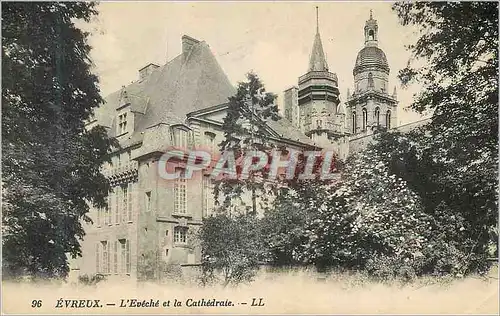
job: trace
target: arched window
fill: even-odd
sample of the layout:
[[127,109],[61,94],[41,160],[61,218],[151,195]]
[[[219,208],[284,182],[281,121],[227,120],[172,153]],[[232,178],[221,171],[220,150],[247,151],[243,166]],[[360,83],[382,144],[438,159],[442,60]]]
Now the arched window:
[[386,125],[387,129],[390,129],[391,127],[391,112],[389,111],[387,111],[386,116]]
[[363,108],[363,110],[362,115],[363,113],[362,122],[362,128],[363,126],[362,130],[365,131],[366,131],[367,125],[367,112],[366,108]]
[[356,133],[356,112],[353,112],[352,115],[352,132],[353,134]]
[[375,120],[377,127],[380,125],[380,109],[377,107],[375,110]]
[[369,30],[368,39],[370,40],[374,40],[374,32],[373,30]]
[[372,73],[370,72],[368,75],[368,88],[374,88],[374,82]]

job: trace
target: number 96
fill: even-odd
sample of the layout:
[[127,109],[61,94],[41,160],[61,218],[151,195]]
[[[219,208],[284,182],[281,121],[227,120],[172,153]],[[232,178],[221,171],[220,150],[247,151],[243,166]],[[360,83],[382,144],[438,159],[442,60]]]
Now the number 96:
[[42,305],[42,301],[40,300],[33,300],[32,303],[32,308],[40,308]]

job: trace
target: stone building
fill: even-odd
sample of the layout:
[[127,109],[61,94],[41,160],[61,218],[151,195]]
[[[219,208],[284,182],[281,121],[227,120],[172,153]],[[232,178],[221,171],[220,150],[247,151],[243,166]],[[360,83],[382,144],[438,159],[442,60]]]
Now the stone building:
[[[162,66],[150,64],[139,70],[138,80],[106,97],[105,104],[96,111],[94,119],[87,124],[89,128],[97,124],[106,127],[110,136],[118,140],[122,148],[112,153],[112,162],[103,166],[102,171],[110,181],[114,191],[108,196],[108,209],[92,209],[90,213],[93,223],[85,226],[86,235],[82,245],[82,257],[72,263],[73,272],[79,274],[105,273],[111,279],[136,279],[144,274],[157,275],[160,263],[172,263],[187,266],[200,263],[200,250],[193,242],[192,235],[201,224],[202,218],[212,213],[214,205],[211,179],[205,174],[190,180],[164,180],[158,176],[158,160],[168,147],[190,148],[195,147],[217,152],[217,144],[223,140],[222,124],[227,106],[228,97],[234,95],[235,91],[206,43],[187,36],[182,36],[182,54]],[[333,149],[344,160],[349,154],[366,146],[378,128],[394,128],[397,121],[397,101],[395,92],[388,94],[389,65],[385,54],[378,46],[378,26],[371,14],[364,27],[365,41],[354,66],[354,93],[349,94],[345,103],[340,100],[337,75],[329,69],[317,27],[307,72],[298,78],[298,86],[284,91],[284,119],[267,122],[268,139],[294,149]]]
[[[113,191],[108,197],[109,208],[103,209],[92,209],[90,215],[94,224],[84,226],[86,235],[82,245],[82,257],[72,263],[73,272],[80,274],[107,274],[109,279],[135,279],[142,274],[156,275],[159,262],[188,265],[200,262],[200,249],[193,244],[191,237],[203,218],[212,212],[214,205],[211,179],[206,175],[199,175],[190,180],[164,180],[158,176],[158,160],[168,147],[201,148],[211,151],[218,151],[217,145],[224,138],[221,128],[227,106],[228,98],[236,92],[205,42],[186,36],[182,36],[182,53],[162,67],[151,63],[139,70],[139,79],[106,97],[104,105],[97,110],[92,121],[88,123],[88,129],[98,124],[107,128],[109,136],[114,137],[119,141],[121,148],[112,153],[111,162],[104,165],[101,170],[111,183]],[[285,119],[267,122],[268,139],[296,150],[317,148],[309,138],[295,128]]]
[[395,86],[392,95],[388,92],[390,68],[384,51],[378,47],[378,25],[371,12],[369,18],[365,23],[364,32],[365,41],[364,46],[358,53],[353,71],[354,81],[354,92],[351,94],[348,88],[346,103],[342,103],[340,99],[337,75],[329,70],[323,49],[318,25],[309,64],[308,72],[299,78],[297,87],[292,87],[284,92],[284,109],[285,116],[290,122],[323,148],[329,148],[335,150],[343,160],[351,153],[366,146],[378,129],[396,128],[398,106]]

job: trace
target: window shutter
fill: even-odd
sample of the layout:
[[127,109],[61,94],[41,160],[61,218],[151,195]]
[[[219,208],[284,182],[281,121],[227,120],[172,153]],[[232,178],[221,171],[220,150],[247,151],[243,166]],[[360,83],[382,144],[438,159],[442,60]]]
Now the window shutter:
[[100,243],[99,241],[96,245],[95,249],[96,251],[96,273],[100,273],[101,272],[100,265],[100,249],[99,245]]
[[108,272],[109,274],[109,254],[107,241],[105,241],[102,243],[103,253],[103,273],[107,274]]
[[121,203],[120,204],[120,199],[121,191],[120,187],[117,187],[115,191],[115,223],[119,223],[120,215],[120,211],[119,207]]
[[120,271],[122,274],[126,273],[126,240],[122,240],[124,239],[120,240],[120,256],[121,260],[120,267]]
[[131,265],[130,250],[130,242],[127,238],[126,243],[126,272],[129,273],[130,273],[131,269],[130,263]]
[[128,221],[133,221],[132,216],[134,207],[135,195],[135,189],[136,185],[133,183],[128,183],[128,197],[127,202],[128,200],[127,213],[127,217]]
[[118,272],[118,241],[115,241],[114,244],[114,250],[113,248],[114,254],[114,263],[113,261],[114,267],[114,271],[113,271],[116,275]]
[[127,221],[128,213],[129,189],[129,184],[124,185],[126,186],[121,187],[121,213],[121,221],[125,223]]
[[112,212],[113,214],[114,206],[114,193],[110,193],[108,196],[108,205],[106,217],[106,224],[111,224]]

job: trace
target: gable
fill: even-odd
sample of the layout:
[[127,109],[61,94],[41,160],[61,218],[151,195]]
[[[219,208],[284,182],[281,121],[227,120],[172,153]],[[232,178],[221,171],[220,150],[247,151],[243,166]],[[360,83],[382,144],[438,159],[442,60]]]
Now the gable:
[[[301,143],[307,145],[315,145],[311,139],[298,130],[287,120],[281,117],[277,122],[269,118],[266,122],[262,122],[265,126],[265,131],[267,132],[267,136],[284,141],[288,141]],[[221,127],[224,119],[226,117],[228,104],[226,103],[187,114],[188,120],[195,120]]]

